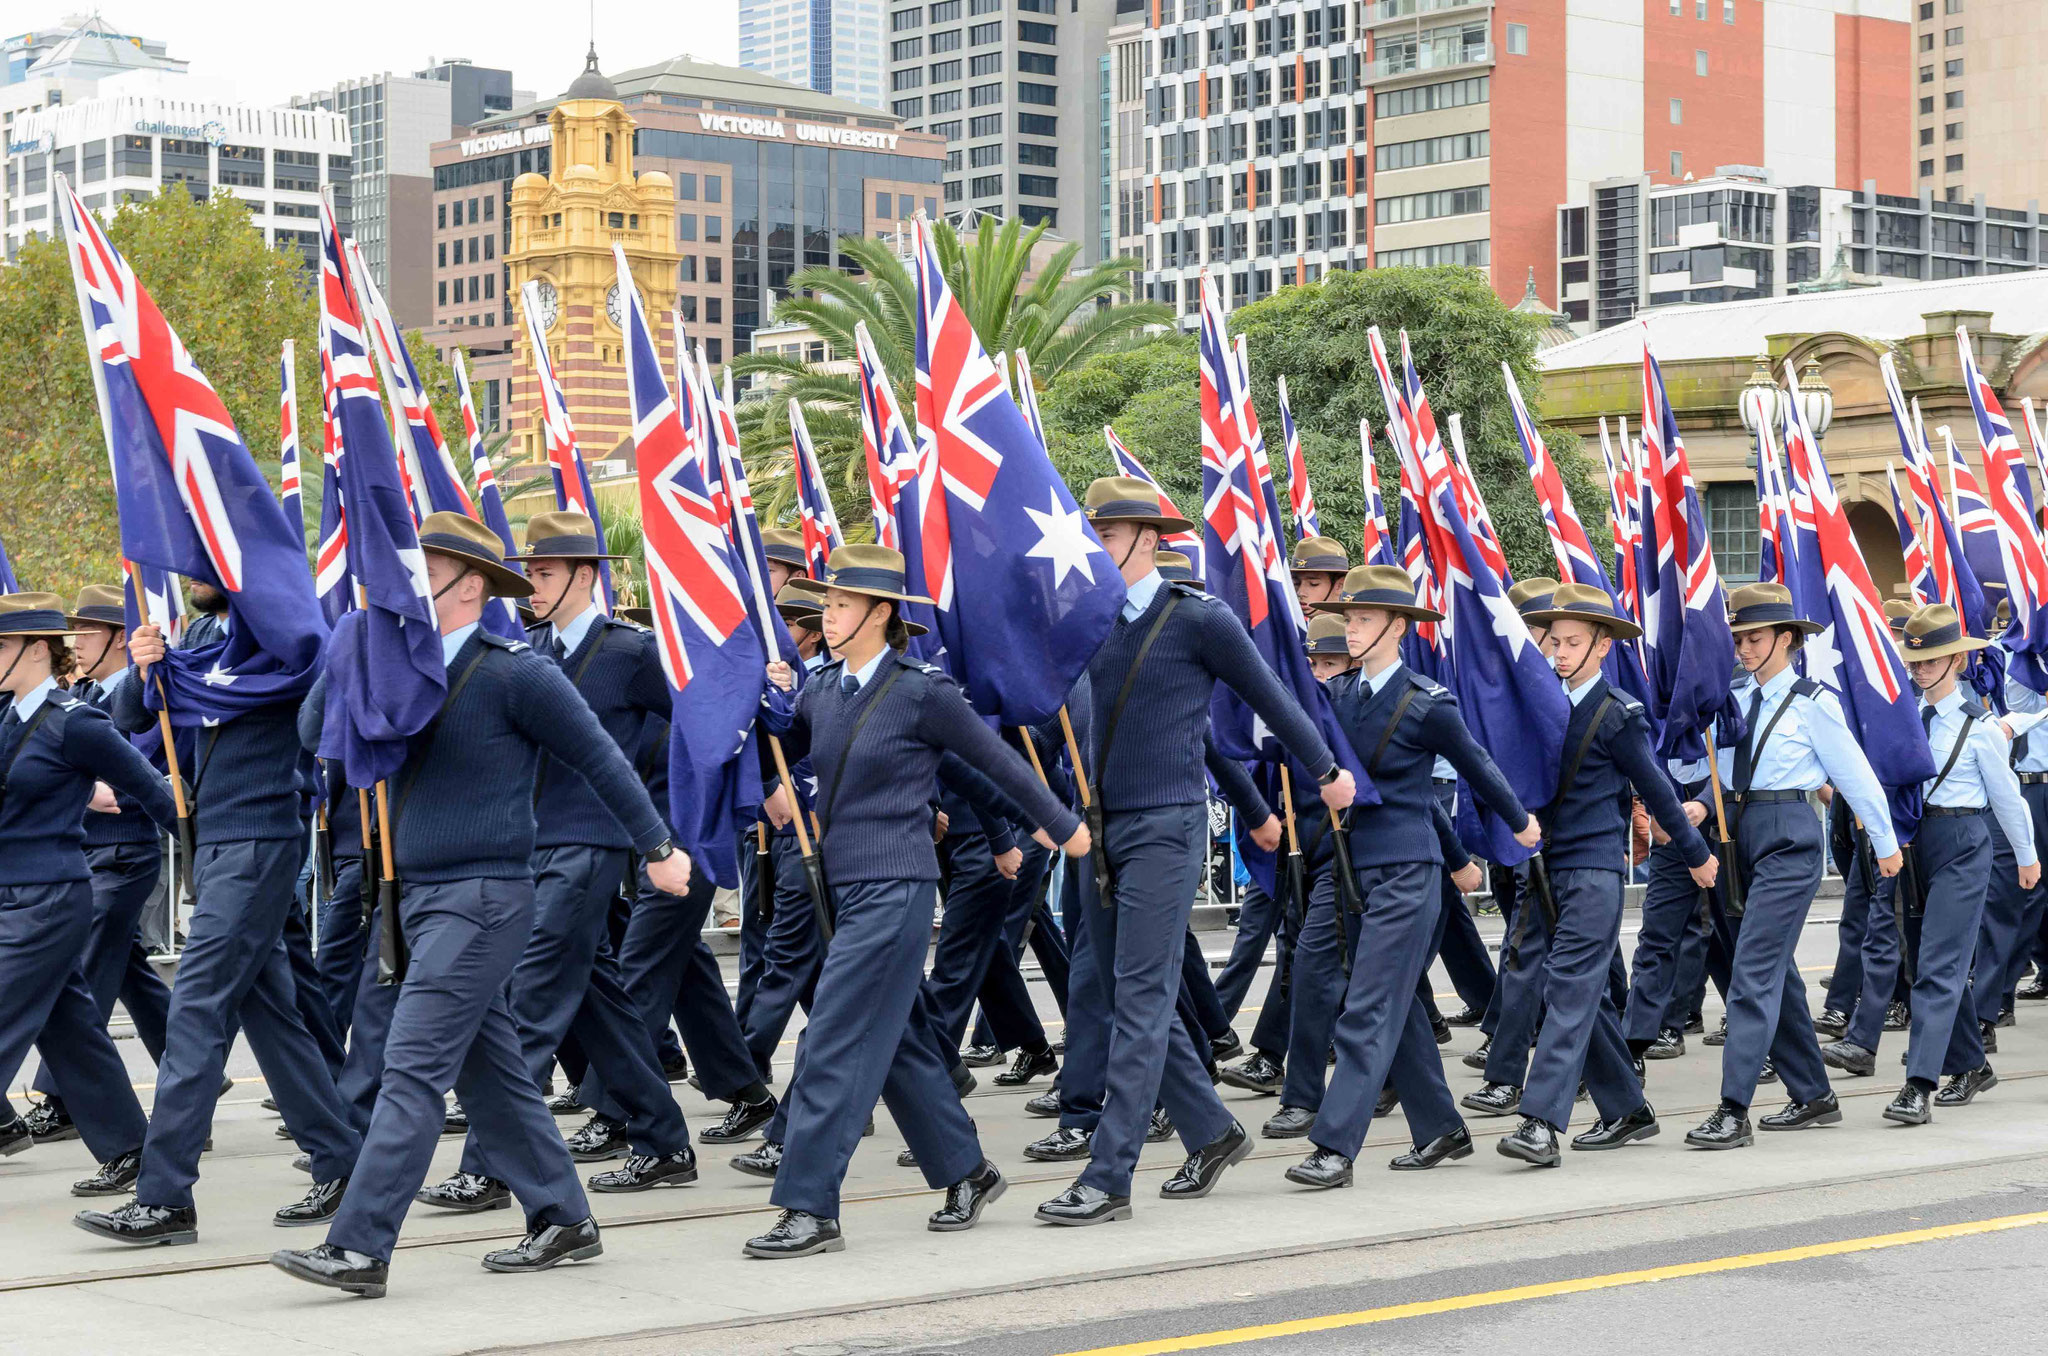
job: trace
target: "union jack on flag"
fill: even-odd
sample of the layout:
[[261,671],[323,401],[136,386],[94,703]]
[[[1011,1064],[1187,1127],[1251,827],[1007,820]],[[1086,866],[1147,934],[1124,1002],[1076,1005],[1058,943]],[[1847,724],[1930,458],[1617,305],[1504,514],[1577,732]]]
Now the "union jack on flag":
[[1785,582],[1797,574],[1796,549],[1792,504],[1779,458],[1776,443],[1769,430],[1760,430],[1757,476],[1760,544],[1759,582]]
[[2008,589],[1999,520],[1977,478],[1954,441],[1950,427],[1943,425],[1935,429],[1944,442],[1943,459],[1948,469],[1952,515],[1962,539],[1963,556],[1985,590]]
[[280,365],[280,498],[288,523],[296,524],[303,534],[304,524],[294,360],[294,340],[287,339],[283,341]]
[[[1989,616],[1983,591],[1970,564],[1936,472],[1934,459],[1926,443],[1917,409],[1907,405],[1890,353],[1880,357],[1880,367],[1907,474],[1907,484],[1920,524],[1920,536],[1933,589],[1930,601],[1943,602],[1955,609],[1972,635],[1986,636]],[[1987,652],[1977,651],[1972,658],[1980,658]]]
[[[458,348],[451,353],[466,450],[476,490],[472,516],[498,534],[508,558],[518,553],[509,522],[484,443],[462,351]],[[515,603],[509,599],[498,599],[495,610],[503,624],[494,628],[509,639],[524,640],[524,628]]]
[[[863,323],[856,324],[856,342],[861,364],[860,382],[864,445],[877,543],[899,551],[904,557],[907,581],[928,582],[927,553],[939,549],[930,540],[925,526],[936,472],[927,466],[927,448],[913,443],[883,366]],[[926,634],[912,637],[905,652],[925,662],[946,668],[945,644],[938,632],[933,606],[923,603],[904,604],[903,616],[927,628]]]
[[1375,457],[1373,453],[1369,420],[1360,419],[1359,432],[1365,505],[1362,517],[1362,564],[1396,565],[1400,563],[1394,541],[1389,534],[1384,501]]
[[1634,469],[1629,453],[1625,419],[1623,423],[1619,464],[1604,415],[1599,422],[1600,441],[1610,498],[1610,519],[1616,559],[1617,597],[1626,615],[1640,623],[1640,600],[1637,581],[1635,510],[1638,500],[1634,490]]
[[1902,552],[1907,580],[1915,607],[1942,601],[1929,562],[1925,534],[1900,493],[1894,468],[1888,465],[1886,471],[1888,487],[1902,543]]
[[[603,527],[566,400],[555,373],[540,318],[541,308],[538,280],[528,280],[521,291],[521,306],[541,399],[541,413],[546,453],[551,469],[558,509],[575,511],[590,517],[602,536]],[[608,561],[598,561],[603,611],[610,613],[616,600]]]
[[[1103,431],[1116,474],[1141,480],[1155,487],[1162,513],[1177,517],[1181,514],[1143,463],[1118,437],[1111,426],[1104,424]],[[1181,552],[1189,558],[1192,574],[1206,578],[1202,537],[1192,530],[1162,535],[1161,542],[1163,547]]]
[[1286,380],[1283,375],[1277,382],[1278,398],[1283,427],[1283,437],[1288,467],[1288,486],[1291,510],[1298,539],[1321,534],[1319,518],[1299,435],[1291,414]]
[[792,438],[792,461],[796,484],[799,520],[808,577],[822,582],[830,553],[845,543],[799,402],[791,398],[788,407]]
[[2011,674],[2036,693],[2048,690],[2048,563],[2016,435],[1995,392],[1976,365],[1967,329],[1958,327],[1957,341],[1965,385],[1969,394],[1983,453],[1986,497],[1996,522],[2012,620],[2000,641],[2013,656]]
[[436,511],[455,512],[476,520],[476,509],[463,485],[444,436],[406,344],[370,269],[362,266],[359,245],[348,241],[354,276],[362,292],[362,310],[379,368],[383,375],[394,426],[394,440],[407,478],[415,522]]

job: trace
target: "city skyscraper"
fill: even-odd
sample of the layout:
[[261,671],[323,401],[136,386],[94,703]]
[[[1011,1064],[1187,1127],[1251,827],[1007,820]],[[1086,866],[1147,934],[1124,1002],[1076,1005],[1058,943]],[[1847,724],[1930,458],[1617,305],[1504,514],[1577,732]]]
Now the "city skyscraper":
[[1974,195],[1994,203],[2021,205],[2048,198],[2048,169],[2038,151],[2048,129],[2048,107],[2040,93],[2039,71],[2048,58],[2048,13],[2038,0],[1913,0],[1913,77],[1915,186],[1948,201],[1970,201]]
[[739,0],[739,64],[744,68],[879,109],[887,107],[884,89],[884,0]]

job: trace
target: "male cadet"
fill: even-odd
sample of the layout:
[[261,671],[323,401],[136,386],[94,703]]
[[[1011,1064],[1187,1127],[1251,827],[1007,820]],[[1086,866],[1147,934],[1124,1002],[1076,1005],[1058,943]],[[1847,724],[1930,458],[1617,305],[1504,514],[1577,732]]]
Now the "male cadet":
[[[1744,892],[1728,997],[1727,1039],[1723,1050],[1721,1103],[1685,1140],[1696,1148],[1729,1149],[1754,1143],[1749,1109],[1767,1054],[1793,1100],[1785,1109],[1761,1119],[1762,1129],[1786,1131],[1839,1122],[1841,1114],[1820,1056],[1801,977],[1793,963],[1793,951],[1820,879],[1823,847],[1821,826],[1806,797],[1826,782],[1847,799],[1869,833],[1882,875],[1895,876],[1903,864],[1884,793],[1832,696],[1791,669],[1793,654],[1820,625],[1797,617],[1789,591],[1781,584],[1754,584],[1736,590],[1729,601],[1738,661],[1755,681],[1746,703],[1746,735],[1734,749],[1720,749],[1716,776],[1725,784]],[[1688,799],[1687,814],[1697,826],[1711,813],[1705,798]]]
[[[404,943],[410,958],[390,1019],[383,1078],[355,1180],[321,1245],[274,1254],[273,1265],[310,1282],[370,1297],[385,1293],[389,1261],[406,1209],[424,1176],[443,1126],[445,1093],[457,1090],[488,1163],[505,1175],[526,1211],[528,1234],[517,1246],[484,1255],[487,1271],[534,1271],[599,1255],[603,1246],[570,1157],[539,1094],[534,1055],[510,1009],[520,992],[507,984],[537,934],[533,794],[542,752],[561,764],[559,779],[583,781],[645,861],[656,885],[678,895],[688,888],[689,867],[621,751],[562,672],[527,648],[479,628],[491,596],[526,597],[534,586],[503,563],[502,545],[492,530],[457,513],[434,513],[421,522],[419,536],[449,672],[449,691],[440,714],[411,743],[405,763],[390,782],[390,814]],[[324,677],[307,700],[309,730],[319,730],[327,699]],[[581,566],[565,572],[571,581],[585,579]]]
[[[302,1201],[275,1212],[277,1225],[315,1225],[333,1217],[361,1147],[360,1134],[349,1125],[331,1070],[305,1021],[283,938],[306,848],[300,815],[298,700],[264,704],[194,733],[187,775],[195,843],[192,878],[196,901],[169,1006],[165,1043],[134,1201],[112,1212],[81,1211],[76,1225],[106,1239],[136,1245],[190,1243],[198,1237],[192,1191],[237,1025],[249,1040],[277,1105],[309,1160],[315,1185]],[[149,668],[163,661],[167,650],[160,627],[149,623],[130,632],[128,650],[135,670],[113,688],[109,713],[131,735],[159,727],[158,715],[143,704]],[[232,620],[224,594],[195,584],[192,599],[203,614],[187,629],[187,648],[221,640]]]
[[1381,804],[1353,809],[1345,830],[1359,895],[1367,904],[1353,952],[1369,962],[1352,968],[1335,1038],[1337,1066],[1310,1135],[1315,1151],[1285,1173],[1289,1180],[1318,1189],[1351,1185],[1354,1160],[1391,1075],[1417,1146],[1391,1163],[1395,1169],[1425,1169],[1472,1152],[1470,1138],[1448,1093],[1429,1020],[1418,992],[1445,899],[1440,878],[1444,859],[1430,776],[1437,757],[1446,757],[1485,805],[1517,828],[1516,841],[1534,847],[1542,832],[1492,760],[1465,729],[1452,694],[1405,667],[1400,658],[1401,643],[1414,621],[1441,620],[1441,614],[1416,603],[1412,578],[1399,566],[1362,566],[1348,573],[1339,597],[1316,608],[1344,615],[1349,650],[1361,666],[1330,681],[1331,702],[1355,750],[1368,750],[1366,768],[1381,796]]
[[[149,964],[138,934],[140,918],[160,878],[164,854],[161,834],[132,797],[110,791],[97,794],[85,813],[85,856],[92,875],[93,916],[81,970],[104,1024],[118,997],[153,1061],[161,1061],[170,990]],[[77,670],[69,695],[105,712],[111,704],[111,689],[128,678],[124,596],[119,586],[87,585],[66,620],[78,634],[72,645]],[[24,1117],[37,1144],[79,1137],[45,1061],[33,1085],[43,1099]],[[151,761],[162,771],[160,752]]]
[[[1967,992],[1986,890],[1994,871],[1987,810],[1996,815],[2016,859],[2014,874],[2021,891],[2032,890],[2041,881],[2031,816],[2009,763],[2004,733],[1975,700],[1957,689],[1965,655],[1991,642],[1967,634],[1953,608],[1936,603],[1919,608],[1907,623],[1903,649],[1921,697],[1921,717],[1938,772],[1923,788],[1924,814],[1912,848],[1925,909],[1913,978],[1906,1084],[1882,1113],[1885,1119],[1915,1126],[1931,1119],[1931,1103],[1960,1107],[1999,1081],[1986,1059],[1976,1012]],[[1874,1051],[1841,1043],[1823,1052],[1830,1064],[1864,1074],[1874,1072]],[[1936,1094],[1935,1079],[1945,1072],[1951,1081]]]
[[[2024,972],[2048,897],[2048,887],[2016,888],[2015,873],[2001,870],[2004,858],[2013,854],[2007,837],[1994,816],[1991,825],[1994,861],[1972,980],[1972,996],[1987,1052],[1996,1051],[1995,1027],[2013,1025],[2017,984]],[[2036,847],[2048,838],[2048,729],[2040,726],[2048,701],[2008,675],[2003,688],[2009,712],[2002,723],[2012,736],[2012,763],[2034,823]]]
[[[1110,882],[1110,898],[1082,910],[1096,960],[1093,977],[1112,1016],[1105,1057],[1105,1103],[1091,1145],[1089,1166],[1075,1183],[1037,1209],[1038,1219],[1065,1225],[1129,1218],[1131,1178],[1156,1102],[1163,1102],[1191,1156],[1160,1191],[1169,1200],[1208,1195],[1224,1170],[1250,1153],[1251,1139],[1218,1099],[1190,1042],[1173,1039],[1175,976],[1193,897],[1207,812],[1201,748],[1213,686],[1221,681],[1243,698],[1301,764],[1315,773],[1326,806],[1348,808],[1357,792],[1311,720],[1260,658],[1230,610],[1195,589],[1163,581],[1154,565],[1160,536],[1192,525],[1163,511],[1156,487],[1135,478],[1111,477],[1093,481],[1086,495],[1087,514],[1129,587],[1120,619],[1089,664],[1087,768],[1103,828],[1098,865]],[[1143,701],[1130,702],[1142,681]]]
[[[569,1143],[579,1161],[601,1161],[633,1148],[624,1168],[592,1178],[593,1188],[617,1193],[693,1183],[697,1167],[682,1114],[670,1091],[645,1023],[620,978],[618,958],[605,946],[607,918],[635,839],[617,813],[650,801],[636,777],[631,801],[609,799],[574,770],[598,755],[569,762],[548,742],[538,753],[528,795],[533,831],[533,925],[509,984],[510,1007],[534,1086],[539,1087],[565,1037],[571,1034],[630,1119],[626,1127],[598,1113]],[[649,717],[668,718],[671,698],[651,634],[603,614],[594,600],[605,546],[591,518],[571,510],[539,514],[528,522],[523,563],[536,623],[526,634],[535,653],[552,660],[607,736],[609,751],[624,762]],[[423,1203],[470,1212],[509,1202],[510,1162],[500,1162],[465,1098],[472,1119],[459,1172],[418,1196]]]
[[[1253,1054],[1241,1063],[1220,1070],[1221,1082],[1267,1095],[1279,1091],[1284,1079],[1283,1059],[1286,1050],[1289,980],[1293,952],[1307,900],[1275,901],[1253,880],[1244,891],[1235,942],[1214,984],[1227,1016],[1234,1018],[1242,1006],[1269,944],[1278,939],[1273,975],[1259,1016],[1263,1032],[1254,1032]],[[1313,536],[1301,539],[1290,557],[1289,568],[1296,596],[1304,610],[1335,595],[1350,564],[1345,546],[1332,538]],[[1325,821],[1308,811],[1305,788],[1296,796],[1296,832],[1305,838],[1313,821],[1318,835]],[[1284,891],[1287,881],[1283,870],[1278,882]],[[1292,845],[1283,841],[1279,849],[1284,855]],[[1265,787],[1270,800],[1276,787]]]
[[1640,627],[1616,613],[1612,597],[1602,586],[1560,584],[1547,608],[1531,615],[1547,627],[1545,645],[1573,707],[1563,747],[1566,760],[1556,797],[1547,809],[1544,842],[1517,925],[1517,947],[1540,953],[1543,1023],[1521,1103],[1522,1124],[1496,1145],[1501,1154],[1546,1168],[1560,1163],[1557,1136],[1565,1129],[1583,1076],[1600,1117],[1593,1129],[1573,1140],[1575,1150],[1608,1150],[1656,1135],[1659,1127],[1622,1036],[1606,979],[1619,937],[1623,900],[1622,872],[1631,827],[1632,785],[1676,845],[1698,887],[1710,888],[1717,875],[1717,860],[1686,814],[1651,750],[1646,713],[1637,701],[1611,689],[1601,670],[1615,640],[1640,636]]

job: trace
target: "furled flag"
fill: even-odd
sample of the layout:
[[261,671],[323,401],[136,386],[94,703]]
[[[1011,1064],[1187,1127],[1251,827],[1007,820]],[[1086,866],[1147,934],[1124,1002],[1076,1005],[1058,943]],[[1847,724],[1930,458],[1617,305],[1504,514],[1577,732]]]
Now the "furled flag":
[[1364,509],[1362,516],[1362,545],[1361,564],[1399,565],[1395,544],[1390,535],[1375,457],[1372,448],[1370,422],[1364,418],[1359,421]]
[[2048,430],[2037,415],[2032,397],[2023,397],[2021,402],[2028,431],[2035,470],[2042,480],[2044,487],[2048,487]]
[[[541,313],[537,281],[529,280],[521,291],[521,306],[541,399],[541,413],[547,457],[549,461],[558,509],[575,511],[590,517],[602,536],[603,524],[563,393],[556,376],[539,317]],[[597,600],[608,615],[614,608],[615,598],[608,561],[599,560],[600,596]]]
[[435,511],[455,512],[476,520],[478,514],[456,468],[453,457],[409,350],[371,271],[362,264],[359,244],[348,241],[354,275],[359,280],[373,355],[382,374],[394,425],[394,439],[412,495],[415,521]]
[[[1163,512],[1179,517],[1179,512],[1141,460],[1118,437],[1111,426],[1104,425],[1103,432],[1116,474],[1142,480],[1153,486],[1159,497],[1159,504]],[[1205,576],[1203,542],[1200,533],[1190,530],[1162,535],[1161,542],[1163,548],[1178,551],[1188,557],[1194,576]]]
[[348,569],[346,517],[336,469],[342,445],[337,418],[338,395],[333,356],[333,341],[328,322],[325,288],[317,290],[319,320],[322,450],[322,486],[321,511],[313,570],[316,592],[322,611],[330,626],[355,605],[355,588]]
[[1310,483],[1309,474],[1297,429],[1291,414],[1286,379],[1282,375],[1277,385],[1288,471],[1288,488],[1291,510],[1298,539],[1321,535],[1320,521]]
[[[877,543],[898,550],[904,557],[907,583],[927,584],[926,553],[935,548],[925,521],[931,498],[924,487],[928,479],[920,476],[921,449],[912,442],[886,373],[862,322],[856,324],[856,343],[859,357],[863,439]],[[946,668],[945,648],[932,604],[907,603],[900,608],[902,617],[926,628],[926,634],[911,638],[905,652],[925,662]]]
[[1724,715],[1723,739],[1741,738],[1741,716],[1729,689],[1736,662],[1724,588],[1714,562],[1706,519],[1645,323],[1643,327],[1643,414],[1640,478],[1644,486],[1643,547],[1639,559],[1645,665],[1651,685],[1651,713],[1664,723],[1660,751],[1667,757],[1691,759],[1701,756],[1708,723]]
[[738,880],[737,838],[760,795],[758,759],[747,755],[747,745],[764,688],[764,650],[750,615],[725,531],[713,518],[699,441],[711,436],[698,403],[673,397],[623,252],[614,246],[620,293],[625,302],[626,367],[631,405],[649,601],[658,653],[672,693],[668,816],[679,845],[716,884],[732,887]]
[[1625,427],[1622,439],[1621,462],[1617,462],[1604,415],[1599,422],[1600,443],[1610,496],[1610,521],[1615,553],[1616,596],[1626,615],[1639,621],[1640,611],[1633,526],[1636,497],[1633,492],[1634,471],[1629,459]]
[[1760,551],[1759,582],[1784,582],[1797,571],[1790,557],[1794,547],[1791,502],[1775,439],[1767,429],[1760,431],[1757,476]]
[[304,521],[294,359],[295,342],[288,338],[282,343],[280,403],[280,500],[288,523],[296,525],[303,537]]
[[1887,482],[1901,539],[1905,571],[1915,607],[1924,606],[1941,601],[1941,595],[1934,578],[1922,529],[1900,494],[1894,468],[1888,464],[1886,470]]
[[1977,366],[1966,328],[1956,329],[1964,382],[1969,395],[1982,449],[1987,501],[1995,517],[2011,615],[2010,623],[1999,639],[2010,654],[2009,670],[2014,679],[2036,692],[2048,692],[2048,562],[2017,438],[1994,391]]
[[808,576],[814,580],[823,580],[829,553],[844,544],[844,539],[800,404],[792,398],[788,404],[792,441],[792,460],[800,528]]
[[914,222],[914,270],[917,280],[916,371],[920,487],[924,593],[937,601],[936,617],[951,671],[978,712],[1006,724],[1033,725],[1052,717],[1116,620],[1127,591],[1119,572],[1060,478],[969,323],[942,272],[927,221]]
[[[1444,596],[1430,556],[1423,523],[1419,481],[1410,459],[1403,453],[1399,468],[1398,491],[1400,504],[1397,521],[1397,561],[1414,580],[1417,602],[1434,611],[1444,611]],[[1450,668],[1442,647],[1443,623],[1427,621],[1416,624],[1404,644],[1404,663],[1447,688]],[[1388,439],[1399,451],[1402,445],[1391,424]]]
[[1811,616],[1827,628],[1806,643],[1807,675],[1835,692],[1849,727],[1887,793],[1898,838],[1909,841],[1920,824],[1923,782],[1936,776],[1936,769],[1919,716],[1919,700],[1889,629],[1879,595],[1830,476],[1822,450],[1806,419],[1793,364],[1787,361],[1786,455],[1794,505],[1792,557],[1803,573],[1809,559],[1817,560],[1824,583],[1819,609]]
[[[1368,331],[1369,353],[1388,409],[1393,413],[1420,489],[1421,528],[1443,595],[1446,620],[1440,629],[1462,717],[1482,744],[1493,751],[1502,771],[1526,807],[1548,806],[1555,798],[1570,707],[1561,685],[1507,594],[1502,574],[1491,562],[1453,487],[1454,471],[1412,364],[1406,364],[1409,382],[1397,388],[1377,326]],[[1461,797],[1458,812],[1462,840],[1490,861],[1512,866],[1533,854],[1513,840],[1521,825],[1509,825],[1469,797]]]
[[124,559],[205,582],[227,595],[230,623],[225,640],[171,654],[152,670],[163,682],[147,686],[147,702],[162,701],[179,727],[218,723],[260,706],[301,698],[317,675],[329,631],[313,596],[302,531],[294,531],[222,402],[138,279],[61,175],[57,192],[114,482]]
[[[787,661],[797,650],[780,612],[772,606],[773,591],[768,585],[768,563],[738,442],[736,426],[730,422],[731,388],[728,368],[725,389],[712,406],[712,415],[724,428],[714,440],[714,469],[725,489],[725,498],[731,506],[728,536],[743,598],[750,600],[750,619],[761,637],[765,654],[769,660]],[[708,361],[700,345],[695,354],[700,388],[711,389],[713,384]]]
[[[1993,590],[2003,592],[2008,589],[1999,520],[1977,479],[1955,442],[1948,425],[1936,427],[1944,445],[1943,458],[1949,475],[1952,516],[1962,540],[1962,555],[1988,597]],[[1913,417],[1918,428],[1917,398]]]
[[[518,551],[481,433],[481,424],[475,405],[462,351],[458,347],[451,354],[464,437],[464,449],[470,465],[475,492],[471,500],[474,510],[470,515],[491,529],[501,540],[508,562]],[[487,613],[487,621],[496,620],[491,629],[509,639],[524,640],[524,626],[515,603],[509,599],[497,599]]]

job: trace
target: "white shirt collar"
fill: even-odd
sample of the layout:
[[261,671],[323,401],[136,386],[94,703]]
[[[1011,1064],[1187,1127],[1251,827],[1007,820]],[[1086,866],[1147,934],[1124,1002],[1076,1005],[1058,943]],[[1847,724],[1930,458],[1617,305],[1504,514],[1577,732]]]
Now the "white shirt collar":
[[46,678],[26,694],[14,700],[13,709],[18,719],[25,723],[31,719],[42,705],[56,690],[55,678]]
[[553,627],[554,638],[560,642],[565,655],[575,653],[593,625],[602,615],[597,607],[591,606],[565,625],[557,625]]
[[1145,612],[1164,583],[1163,577],[1155,569],[1139,580],[1127,586],[1127,597],[1121,613],[1128,620],[1134,620]]
[[444,660],[444,667],[451,666],[454,659],[470,636],[478,629],[479,623],[472,622],[442,636]]

